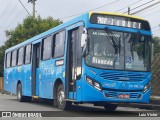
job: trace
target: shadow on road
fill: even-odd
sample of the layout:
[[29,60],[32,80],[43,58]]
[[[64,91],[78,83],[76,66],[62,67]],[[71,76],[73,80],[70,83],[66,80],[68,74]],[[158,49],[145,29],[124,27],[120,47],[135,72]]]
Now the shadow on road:
[[[114,117],[118,116],[125,117],[130,117],[137,116],[138,118],[139,114],[139,113],[146,112],[142,110],[140,111],[137,110],[133,111],[129,111],[129,109],[123,109],[122,107],[122,110],[119,109],[115,111],[105,111],[103,107],[96,107],[89,104],[77,105],[75,105],[73,104],[68,111],[61,111],[57,108],[53,107],[52,102],[53,101],[42,99],[40,100],[35,100],[31,102],[25,102],[23,103],[27,103],[35,105],[42,106],[52,108],[57,111],[38,111],[44,113],[43,116],[60,117],[83,117],[81,116],[88,117],[104,117],[108,116],[113,117],[114,115]],[[15,99],[7,99],[8,101],[17,102],[19,102]]]

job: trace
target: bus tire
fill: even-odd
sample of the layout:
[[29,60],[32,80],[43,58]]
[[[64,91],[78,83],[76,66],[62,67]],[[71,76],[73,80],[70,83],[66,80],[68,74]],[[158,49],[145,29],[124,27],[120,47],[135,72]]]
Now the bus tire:
[[17,99],[19,102],[23,102],[24,100],[24,96],[22,94],[22,85],[20,84],[18,84],[17,89]]
[[57,93],[57,104],[59,109],[64,110],[68,110],[72,104],[70,101],[66,101],[65,98],[65,94],[63,86],[63,84],[61,84],[58,86]]
[[108,111],[115,111],[117,109],[118,105],[116,104],[106,104],[105,106],[104,104],[104,109]]

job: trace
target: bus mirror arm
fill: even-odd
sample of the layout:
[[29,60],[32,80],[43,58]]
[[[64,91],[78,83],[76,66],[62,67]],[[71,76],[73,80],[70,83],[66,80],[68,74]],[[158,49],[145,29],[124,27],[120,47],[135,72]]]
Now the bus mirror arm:
[[137,40],[141,40],[141,36],[142,38],[141,33],[139,30],[137,33]]
[[83,32],[81,38],[81,48],[84,48],[86,44],[87,38],[87,31],[84,27],[83,30]]
[[82,52],[82,56],[85,57],[86,56],[86,52],[87,42],[87,31],[84,27],[83,29],[83,32],[81,38],[81,44]]
[[82,49],[82,56],[85,57],[86,55],[86,44]]

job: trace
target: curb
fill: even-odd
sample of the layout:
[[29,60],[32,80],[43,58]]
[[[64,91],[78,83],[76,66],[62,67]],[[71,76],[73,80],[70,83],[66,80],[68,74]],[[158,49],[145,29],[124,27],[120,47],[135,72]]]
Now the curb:
[[159,112],[160,108],[160,104],[150,104],[152,103],[148,104],[134,103],[124,103],[126,104],[122,103],[124,104],[120,104],[120,106],[125,107],[130,107],[142,109],[153,110],[158,110]]
[[14,95],[12,93],[2,90],[0,90],[0,94],[7,95]]

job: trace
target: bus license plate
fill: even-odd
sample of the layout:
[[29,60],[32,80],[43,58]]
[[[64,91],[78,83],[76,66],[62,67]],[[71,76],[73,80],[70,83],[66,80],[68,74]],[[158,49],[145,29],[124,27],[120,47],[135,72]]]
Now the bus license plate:
[[127,99],[131,98],[130,97],[130,95],[128,94],[120,94],[119,93],[118,98]]

